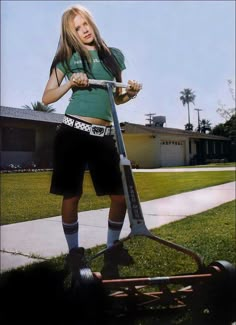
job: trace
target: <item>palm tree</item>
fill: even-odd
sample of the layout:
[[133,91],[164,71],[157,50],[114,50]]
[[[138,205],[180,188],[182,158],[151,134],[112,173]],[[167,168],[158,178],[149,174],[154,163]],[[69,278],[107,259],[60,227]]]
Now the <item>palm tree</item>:
[[193,129],[193,124],[189,123],[188,123],[186,124],[185,125],[185,130],[192,131]]
[[50,105],[45,105],[42,103],[38,101],[34,103],[31,103],[31,106],[27,105],[22,106],[23,108],[32,110],[37,111],[45,112],[50,113],[55,112],[55,109]]
[[200,121],[200,132],[202,133],[206,133],[206,131],[211,131],[211,124],[209,120],[203,119]]
[[190,121],[190,117],[189,104],[192,103],[194,104],[194,101],[196,97],[194,93],[191,89],[187,88],[184,89],[184,90],[180,92],[181,96],[180,95],[180,100],[181,100],[184,107],[186,103],[187,104],[188,110],[188,122],[185,127],[188,126],[189,126],[189,130],[191,125]]

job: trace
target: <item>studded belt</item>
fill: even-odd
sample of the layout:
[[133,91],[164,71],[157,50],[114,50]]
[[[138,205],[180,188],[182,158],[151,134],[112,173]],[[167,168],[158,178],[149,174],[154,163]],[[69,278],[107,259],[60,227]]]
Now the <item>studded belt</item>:
[[80,120],[67,115],[65,115],[63,119],[62,123],[66,125],[89,133],[90,135],[95,136],[101,137],[105,136],[114,135],[114,127],[110,126],[107,127],[105,126],[93,124],[83,121]]

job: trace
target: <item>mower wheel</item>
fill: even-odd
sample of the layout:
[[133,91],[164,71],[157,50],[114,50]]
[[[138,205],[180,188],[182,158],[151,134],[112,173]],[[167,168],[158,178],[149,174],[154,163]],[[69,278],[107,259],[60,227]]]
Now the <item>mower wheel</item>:
[[72,286],[71,287],[74,299],[82,312],[90,317],[99,317],[104,310],[106,298],[105,292],[102,285],[101,279],[94,275],[91,269],[86,267],[79,270],[77,274],[73,276]]
[[207,282],[203,282],[198,284],[193,287],[196,293],[194,299],[194,305],[193,307],[194,315],[199,323],[199,316],[202,324],[228,325],[235,321],[236,317],[234,307],[236,300],[234,288],[235,286],[236,274],[236,270],[235,266],[228,262],[228,261],[221,260],[210,263],[206,269],[206,273],[212,274],[211,278]]
[[227,281],[229,285],[233,285],[232,281],[235,281],[236,273],[236,268],[234,265],[227,261],[223,260],[219,260],[219,261],[212,262],[208,267],[207,269],[213,274],[217,273],[221,273],[221,276]]

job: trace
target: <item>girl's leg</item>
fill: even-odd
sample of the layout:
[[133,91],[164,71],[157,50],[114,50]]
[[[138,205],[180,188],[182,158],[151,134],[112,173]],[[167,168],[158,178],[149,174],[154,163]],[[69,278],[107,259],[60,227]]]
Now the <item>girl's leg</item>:
[[69,198],[63,197],[62,206],[62,224],[69,250],[70,251],[71,249],[79,247],[79,228],[77,210],[78,212],[78,206],[80,198],[80,196],[74,196],[76,197],[71,197]]
[[123,225],[126,212],[126,204],[124,195],[112,195],[110,196],[111,202],[109,214],[108,223],[107,245],[107,247],[111,247],[114,243],[115,241],[119,240],[120,235]]
[[[126,204],[124,195],[111,195],[111,204],[109,214],[108,223],[107,246],[109,248],[113,246],[116,241],[119,241],[120,234],[122,229],[126,212]],[[119,277],[118,265],[123,265],[127,266],[134,263],[132,256],[130,256],[127,249],[123,247],[123,242],[118,242],[110,251],[106,251],[104,255],[104,265],[101,271],[103,277],[107,279]]]

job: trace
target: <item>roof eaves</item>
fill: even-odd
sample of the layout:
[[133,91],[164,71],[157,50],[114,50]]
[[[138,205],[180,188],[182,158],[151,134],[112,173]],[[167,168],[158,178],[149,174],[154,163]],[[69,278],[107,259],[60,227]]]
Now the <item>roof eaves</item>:
[[157,127],[153,127],[136,124],[127,122],[125,122],[125,125],[127,125],[127,132],[128,134],[130,130],[131,132],[129,133],[136,133],[134,132],[141,133],[149,133],[154,134],[152,133],[161,134],[167,134],[184,135],[193,138],[213,139],[220,140],[230,140],[226,137],[225,137],[214,135],[210,135],[191,131],[183,130],[175,128]]

